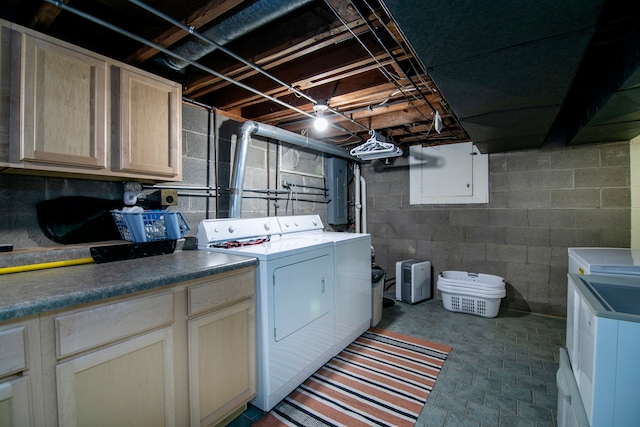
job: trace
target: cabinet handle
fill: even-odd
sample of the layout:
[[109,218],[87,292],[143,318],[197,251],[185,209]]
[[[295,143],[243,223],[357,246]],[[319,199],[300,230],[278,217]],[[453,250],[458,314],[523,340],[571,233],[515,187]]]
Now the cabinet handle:
[[10,383],[3,383],[5,384],[0,384],[0,402],[6,400],[10,399],[12,396],[12,384]]

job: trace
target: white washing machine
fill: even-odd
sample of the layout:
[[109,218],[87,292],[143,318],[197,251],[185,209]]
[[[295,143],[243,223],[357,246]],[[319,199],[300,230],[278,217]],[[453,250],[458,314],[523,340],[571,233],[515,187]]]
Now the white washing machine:
[[300,235],[283,235],[276,217],[209,220],[202,221],[198,227],[198,248],[206,250],[256,257],[259,261],[257,272],[257,395],[251,403],[264,411],[268,411],[331,358],[335,351],[335,323],[334,304],[335,298],[333,245],[329,242],[322,242]]
[[619,277],[640,277],[640,249],[618,248],[568,248],[569,273],[576,274],[608,276]]
[[337,354],[345,348],[369,328],[371,324],[372,311],[371,248],[371,237],[367,234],[363,234],[336,232],[326,232],[321,235],[322,240],[333,242],[335,253],[334,267],[335,271],[335,284],[336,348],[335,353]]
[[298,216],[285,216],[277,217],[284,234],[302,232],[305,236],[315,239],[319,242],[331,242],[334,248],[335,292],[335,315],[336,329],[335,354],[339,353],[370,327],[372,314],[371,299],[372,286],[371,279],[371,235],[362,233],[333,232],[323,231],[322,223],[318,215],[302,215]]
[[638,277],[623,277],[568,274],[568,293],[574,295],[573,328],[567,330],[567,352],[578,392],[573,397],[576,402],[581,401],[590,426],[636,426],[640,417],[640,407],[636,393],[640,377],[640,371],[637,367],[640,353],[640,289]]

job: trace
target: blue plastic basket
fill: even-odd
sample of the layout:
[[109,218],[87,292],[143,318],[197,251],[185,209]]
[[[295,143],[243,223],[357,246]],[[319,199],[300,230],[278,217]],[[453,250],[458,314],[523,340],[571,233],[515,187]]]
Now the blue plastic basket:
[[142,212],[131,212],[111,211],[115,222],[123,239],[128,241],[137,242],[144,242],[164,240],[174,240],[182,238],[190,228],[180,212],[171,212],[159,210],[151,210]]

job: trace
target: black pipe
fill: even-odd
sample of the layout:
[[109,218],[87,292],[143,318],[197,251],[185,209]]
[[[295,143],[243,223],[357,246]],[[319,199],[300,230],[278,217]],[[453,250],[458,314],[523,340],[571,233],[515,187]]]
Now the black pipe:
[[[252,199],[273,200],[277,201],[278,200],[289,200],[288,198],[276,197],[271,197],[249,196],[245,196],[243,195],[242,199]],[[317,200],[309,199],[293,198],[290,200],[295,201],[301,202],[318,203],[327,204],[332,200]]]
[[325,187],[323,187],[309,186],[296,184],[288,182],[286,186],[295,187],[308,188],[326,191],[329,189]]
[[[208,187],[210,183],[211,169],[210,165],[211,161],[211,139],[212,125],[212,121],[215,121],[215,112],[212,108],[207,116],[207,138],[206,173],[206,184]],[[210,200],[208,197],[205,202],[205,219],[209,219],[210,204]],[[217,203],[217,197],[216,199],[216,205]],[[217,206],[216,211],[217,213]]]

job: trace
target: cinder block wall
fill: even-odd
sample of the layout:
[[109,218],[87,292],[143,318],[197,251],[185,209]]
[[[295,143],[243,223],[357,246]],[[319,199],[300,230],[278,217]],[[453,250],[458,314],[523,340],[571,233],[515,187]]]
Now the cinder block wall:
[[[236,144],[240,136],[240,128],[242,123],[213,111],[188,104],[183,104],[183,180],[182,185],[207,186],[218,190],[215,198],[191,195],[179,196],[179,207],[185,216],[192,229],[187,235],[195,235],[195,229],[200,221],[206,218],[227,218],[230,213],[230,201],[228,189],[232,183],[232,175]],[[256,217],[280,215],[319,214],[326,223],[327,207],[322,196],[307,194],[319,192],[313,189],[297,187],[290,193],[266,193],[265,190],[283,190],[282,182],[286,180],[298,186],[325,187],[324,178],[279,171],[280,153],[286,144],[259,137],[252,137],[247,155],[242,206],[242,217]],[[318,156],[319,161],[326,162],[324,156]],[[319,201],[317,202],[300,201],[300,199]]]
[[[230,184],[235,146],[241,123],[207,109],[183,103],[183,129],[182,134],[183,182],[170,184],[220,189],[211,193],[215,197],[206,197],[207,191],[186,189],[179,192],[177,209],[182,212],[191,229],[186,236],[196,236],[198,223],[205,218],[228,218],[229,210],[228,188]],[[123,186],[122,181],[112,181],[20,175],[2,173],[0,179],[0,243],[12,243],[15,249],[37,247],[61,246],[46,237],[39,228],[35,207],[36,202],[66,196],[86,196],[118,200],[122,198]],[[249,150],[244,188],[282,190],[282,181],[287,180],[297,185],[322,187],[326,184],[322,178],[278,172],[280,143],[253,137]],[[271,194],[268,200],[266,193],[253,193],[245,191],[242,216],[247,217],[318,213],[326,224],[327,206],[321,196],[309,196],[304,193],[317,191],[297,187],[291,194]],[[295,201],[296,198],[312,199],[319,202]],[[145,190],[146,194],[154,190]]]
[[640,248],[640,136],[639,136],[630,141],[630,146],[631,190],[631,238],[631,248]]
[[577,246],[630,247],[630,163],[629,142],[556,149],[524,151],[490,155],[490,203],[475,205],[409,205],[409,172],[407,158],[399,158],[393,165],[386,168],[374,163],[363,165],[362,173],[367,181],[368,227],[376,253],[376,263],[387,271],[387,278],[395,277],[395,262],[414,258],[431,260],[436,275],[445,270],[471,271],[503,276],[507,283],[507,297],[502,300],[502,307],[561,316],[566,316],[567,248]]
[[[409,173],[407,160],[399,157],[391,168],[369,163],[362,166],[362,173],[367,181],[368,231],[372,234],[377,263],[387,270],[387,278],[394,278],[396,261],[413,258],[423,258],[431,261],[436,274],[445,270],[475,271],[506,277],[508,294],[501,304],[505,307],[564,316],[566,311],[567,248],[575,246],[630,247],[631,219],[629,142],[549,150],[527,151],[490,155],[491,198],[488,205],[409,205]],[[46,238],[39,228],[34,204],[41,200],[78,195],[117,199],[122,196],[122,183],[115,182],[0,174],[0,242],[13,243],[16,248],[59,245]],[[232,135],[238,133],[239,123],[186,104],[183,108],[183,184],[228,187],[235,148]],[[254,139],[249,154],[246,187],[281,189],[281,180],[286,179],[301,185],[324,186],[321,179],[292,174],[277,174],[278,146],[277,142]],[[326,204],[299,202],[287,205],[287,201],[248,199],[243,204],[243,216],[281,215],[295,213],[319,213],[326,225]],[[204,218],[222,217],[228,208],[223,197],[213,198],[180,195],[179,206],[192,229],[187,235],[195,236],[197,225]]]
[[[18,175],[3,173],[0,177],[0,196],[4,202],[0,204],[0,242],[13,244],[15,249],[38,247],[49,247],[62,246],[46,237],[39,227],[35,206],[39,201],[69,196],[84,196],[115,200],[122,199],[123,187],[122,181],[108,181],[85,179],[51,177],[32,175]],[[185,104],[183,110],[183,184],[207,185],[207,165],[213,172],[215,168],[213,152],[208,153],[208,128],[212,123],[212,115],[206,110]],[[195,236],[198,222],[205,218],[207,210],[207,197],[190,197],[180,196],[178,209],[182,211],[191,229],[187,235]],[[210,210],[215,217],[215,198]],[[215,185],[215,178],[210,176],[209,185]]]
[[[183,104],[182,156],[183,180],[180,184],[215,188],[216,183],[215,174],[215,153],[213,149],[215,142],[213,131],[215,123],[215,118],[212,111],[187,104]],[[207,211],[215,217],[216,209],[215,198],[205,197],[206,192],[202,190],[196,191],[189,190],[180,193],[178,199],[178,208],[184,216],[191,229],[186,236],[195,236],[198,223],[207,217]]]
[[49,247],[61,245],[47,238],[39,226],[36,208],[36,202],[71,196],[83,196],[114,200],[122,199],[123,185],[119,182],[84,180],[80,179],[18,175],[3,173],[0,177],[0,237],[0,243],[13,244],[14,249],[38,247]]

